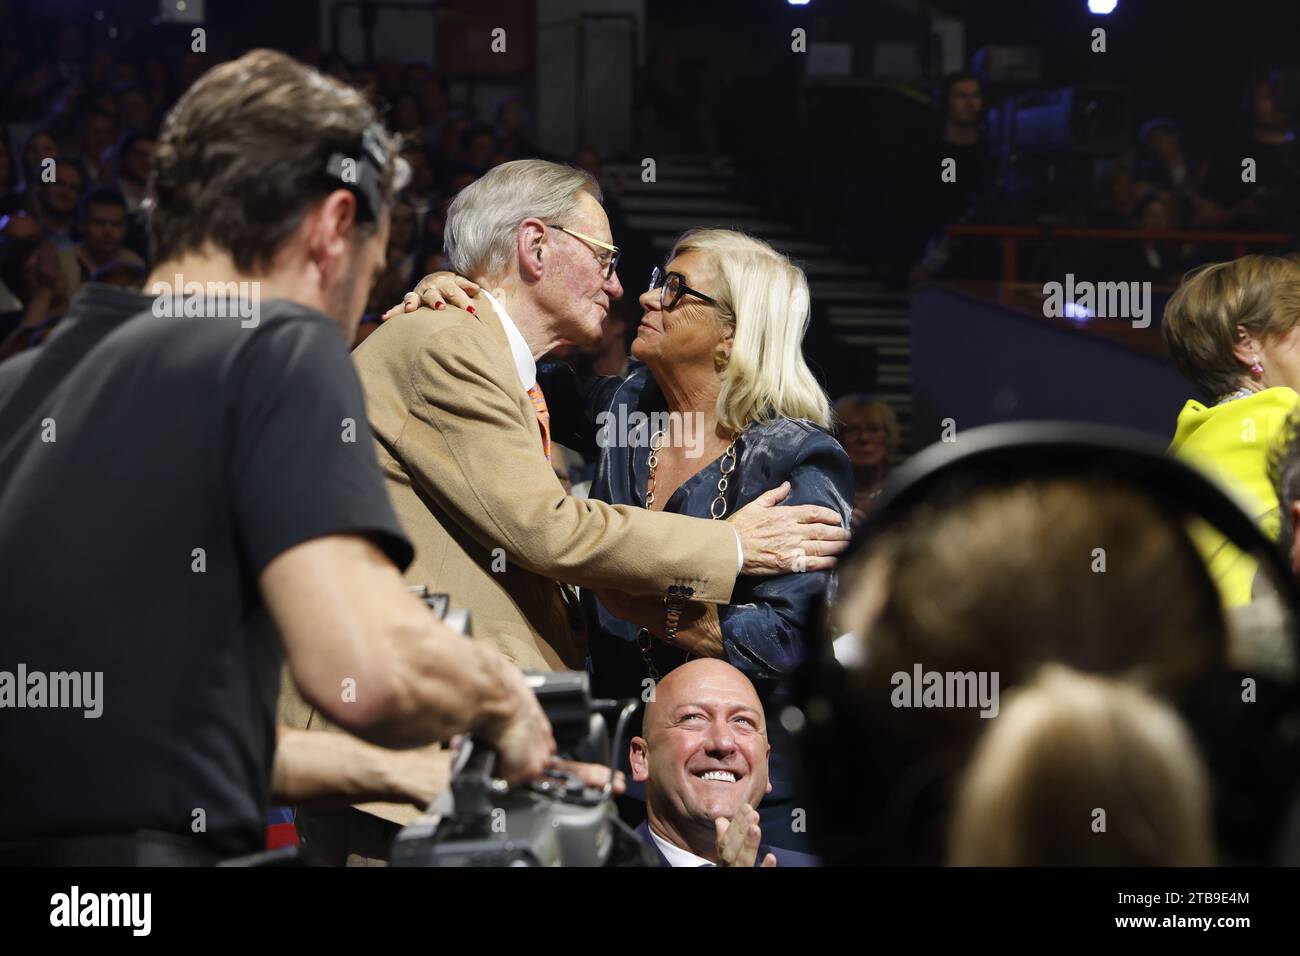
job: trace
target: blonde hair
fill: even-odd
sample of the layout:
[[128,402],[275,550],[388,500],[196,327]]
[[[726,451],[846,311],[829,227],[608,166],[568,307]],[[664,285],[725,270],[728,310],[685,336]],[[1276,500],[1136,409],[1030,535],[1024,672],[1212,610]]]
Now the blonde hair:
[[514,251],[518,225],[526,218],[537,218],[548,224],[564,222],[579,208],[580,194],[585,192],[600,202],[602,197],[599,185],[590,174],[580,169],[543,160],[528,159],[508,162],[493,168],[459,192],[449,207],[444,228],[444,248],[454,272],[469,278],[480,279],[500,277],[510,262]]
[[1162,866],[1211,865],[1214,861],[1209,788],[1206,771],[1185,723],[1170,707],[1133,684],[1086,675],[1050,664],[1028,686],[1016,693],[982,737],[960,784],[950,828],[948,862],[962,866],[1057,866],[1061,865]]
[[1259,338],[1271,338],[1287,334],[1300,320],[1300,263],[1289,257],[1249,255],[1232,261],[1212,264],[1188,273],[1166,306],[1162,322],[1164,336],[1170,352],[1181,373],[1193,382],[1208,398],[1216,398],[1239,386],[1243,368],[1234,351],[1238,324]]
[[730,361],[720,373],[721,388],[716,407],[717,422],[737,434],[753,423],[781,418],[806,419],[824,428],[831,427],[828,398],[803,359],[802,342],[809,323],[810,303],[807,281],[803,271],[767,243],[735,231],[719,229],[697,229],[686,232],[674,243],[669,259],[692,251],[706,254],[715,266],[717,277],[711,295],[717,302],[723,323],[734,332]]

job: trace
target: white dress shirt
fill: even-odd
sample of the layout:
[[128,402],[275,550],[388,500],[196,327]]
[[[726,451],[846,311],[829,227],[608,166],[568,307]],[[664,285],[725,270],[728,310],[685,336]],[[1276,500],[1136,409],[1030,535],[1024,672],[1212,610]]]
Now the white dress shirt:
[[485,296],[500,318],[511,349],[513,359],[523,388],[526,392],[536,384],[536,362],[527,343],[502,304],[485,289],[480,289],[481,294]]
[[713,863],[686,850],[673,845],[658,835],[648,822],[647,827],[654,842],[672,867],[689,867],[716,866]]

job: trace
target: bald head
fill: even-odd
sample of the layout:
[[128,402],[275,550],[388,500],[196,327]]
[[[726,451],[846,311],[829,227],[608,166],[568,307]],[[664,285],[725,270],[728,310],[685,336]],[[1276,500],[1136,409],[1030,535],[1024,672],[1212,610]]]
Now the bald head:
[[629,757],[635,781],[646,783],[647,815],[655,831],[681,846],[712,846],[716,817],[733,817],[744,802],[755,808],[769,790],[768,761],[770,750],[762,705],[752,682],[734,666],[716,659],[698,659],[679,666],[659,681],[644,714],[642,735],[632,740]]
[[731,700],[745,703],[755,712],[765,733],[763,708],[752,682],[739,670],[727,662],[712,658],[700,658],[687,662],[671,671],[656,684],[654,692],[644,711],[642,727],[643,736],[650,737],[655,720],[662,720],[661,713],[670,713],[673,707],[699,693],[719,693]]

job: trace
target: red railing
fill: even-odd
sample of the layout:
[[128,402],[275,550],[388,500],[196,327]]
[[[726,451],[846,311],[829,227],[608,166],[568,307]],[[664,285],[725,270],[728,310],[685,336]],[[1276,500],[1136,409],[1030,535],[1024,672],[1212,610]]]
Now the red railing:
[[1003,280],[1013,282],[1018,279],[1018,245],[1023,240],[1086,239],[1102,241],[1216,243],[1233,244],[1233,258],[1244,256],[1251,245],[1286,245],[1294,242],[1294,237],[1284,233],[1252,233],[1194,230],[1139,230],[1046,225],[1031,226],[957,224],[948,228],[949,235],[1000,239],[1001,243]]

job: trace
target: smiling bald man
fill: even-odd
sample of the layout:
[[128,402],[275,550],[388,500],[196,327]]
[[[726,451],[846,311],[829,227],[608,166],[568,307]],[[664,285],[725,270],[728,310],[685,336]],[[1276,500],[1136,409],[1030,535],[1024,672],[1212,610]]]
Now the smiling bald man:
[[658,684],[644,714],[642,735],[630,741],[630,761],[634,780],[645,784],[648,819],[636,831],[657,853],[661,866],[687,867],[716,866],[736,867],[817,866],[819,861],[809,855],[763,845],[756,806],[769,791],[768,760],[771,752],[762,705],[752,683],[741,671],[721,659],[703,658],[687,662],[667,674]]

